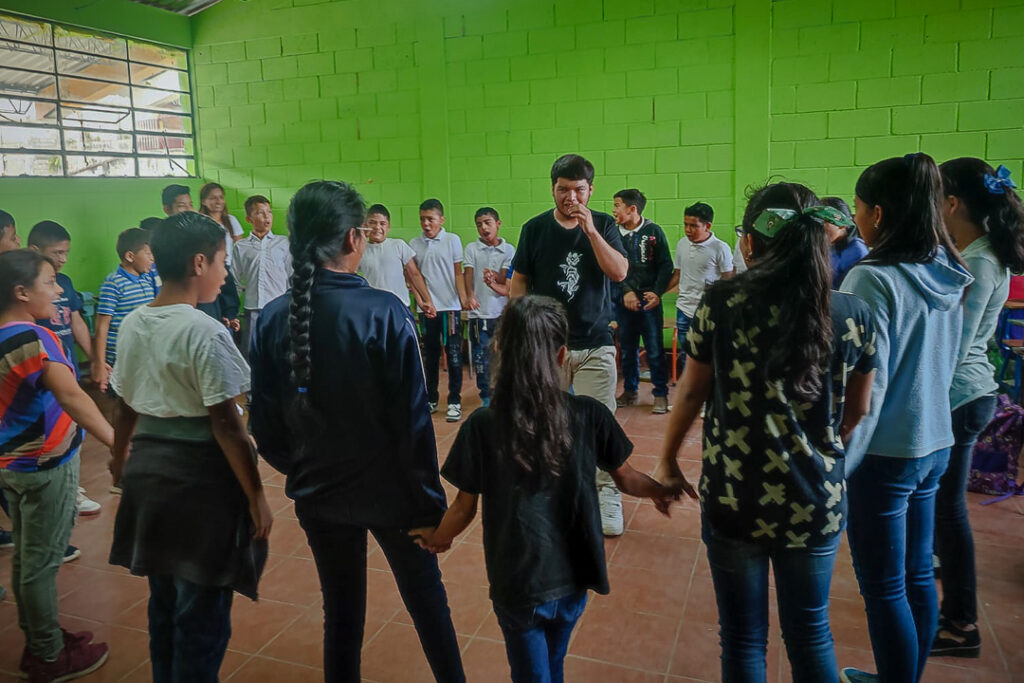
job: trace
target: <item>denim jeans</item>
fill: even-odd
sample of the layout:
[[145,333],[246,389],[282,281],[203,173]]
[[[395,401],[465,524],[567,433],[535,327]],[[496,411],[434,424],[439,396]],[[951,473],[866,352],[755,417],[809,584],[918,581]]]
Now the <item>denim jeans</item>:
[[634,311],[626,309],[622,304],[616,304],[616,316],[621,354],[621,364],[625,391],[637,392],[639,386],[638,347],[641,337],[646,350],[654,396],[668,396],[668,373],[664,349],[663,334],[663,311],[660,304],[648,311]]
[[938,609],[932,561],[936,494],[949,460],[950,449],[946,448],[918,458],[889,457],[869,454],[848,478],[849,508],[848,533],[854,566],[866,608],[869,633],[881,683],[912,683],[921,679],[936,630]]
[[[360,659],[366,611],[366,560],[367,528],[330,522],[302,514],[299,521],[307,535],[316,563],[322,589],[324,609],[324,663],[326,683],[360,682]],[[370,529],[389,562],[404,603],[412,619],[428,662],[436,680],[447,683],[465,681],[458,645],[436,556],[418,547],[404,530]]]
[[572,631],[585,608],[587,600],[586,590],[572,595],[529,608],[511,610],[494,606],[495,613],[504,637],[513,682],[544,683],[561,683],[563,679],[563,665]]
[[469,332],[472,348],[473,361],[476,374],[476,381],[480,394],[481,399],[489,399],[491,395],[490,378],[490,363],[493,350],[491,340],[497,324],[497,319],[470,319],[469,324]]
[[992,419],[997,403],[995,394],[978,398],[952,411],[952,425],[955,442],[951,450],[948,468],[940,480],[936,501],[935,520],[935,548],[941,564],[940,574],[943,595],[941,609],[942,616],[954,622],[977,623],[975,556],[973,538],[966,505],[966,489],[973,449],[981,432]]
[[446,356],[448,379],[448,404],[461,404],[462,372],[461,357],[462,335],[462,324],[460,311],[439,312],[433,320],[420,313],[420,323],[422,328],[423,356],[428,402],[439,403],[439,368],[442,345]]
[[680,374],[685,365],[687,357],[686,351],[687,347],[686,342],[686,337],[693,318],[687,316],[680,310],[676,309],[677,342],[679,350],[679,356]]
[[17,605],[19,626],[24,634],[28,650],[36,657],[49,661],[56,659],[63,647],[63,638],[58,618],[57,574],[77,515],[77,491],[79,479],[79,457],[77,453],[67,461],[53,468],[35,472],[22,472],[0,469],[0,486],[5,490],[12,526],[13,543],[11,589]]
[[707,550],[714,585],[719,616],[723,683],[753,683],[766,681],[766,658],[769,623],[769,562],[774,570],[780,622],[795,683],[833,683],[838,680],[837,665],[829,622],[829,591],[839,536],[821,546],[794,549],[768,546],[724,537],[705,523],[702,534]]
[[149,575],[150,595],[148,607],[151,663],[154,683],[216,683],[219,679],[219,672],[231,634],[231,611],[233,591],[230,587],[204,586],[173,576]]

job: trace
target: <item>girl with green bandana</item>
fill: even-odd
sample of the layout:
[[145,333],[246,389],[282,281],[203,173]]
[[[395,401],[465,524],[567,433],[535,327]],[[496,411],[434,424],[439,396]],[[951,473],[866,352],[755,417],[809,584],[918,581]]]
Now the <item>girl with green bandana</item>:
[[750,270],[710,286],[699,305],[685,343],[687,360],[656,475],[664,484],[686,482],[676,460],[681,441],[706,401],[710,402],[703,425],[702,469],[699,484],[703,532],[719,610],[723,681],[765,682],[769,603],[769,566],[774,570],[780,620],[795,682],[833,683],[839,679],[828,615],[831,574],[846,513],[843,442],[867,410],[874,367],[874,329],[869,309],[855,297],[831,291],[832,275],[824,223],[848,224],[840,212],[824,206],[808,187],[782,182],[758,190],[751,196],[743,218],[743,249]]

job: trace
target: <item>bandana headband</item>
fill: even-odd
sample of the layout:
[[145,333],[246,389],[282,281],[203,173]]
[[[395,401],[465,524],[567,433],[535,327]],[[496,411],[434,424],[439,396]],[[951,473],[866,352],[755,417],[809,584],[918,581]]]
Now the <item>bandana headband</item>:
[[801,216],[809,216],[820,222],[827,222],[842,227],[852,227],[855,223],[836,208],[824,206],[814,206],[799,212],[790,209],[774,208],[765,209],[756,219],[752,229],[767,238],[772,239],[785,227]]

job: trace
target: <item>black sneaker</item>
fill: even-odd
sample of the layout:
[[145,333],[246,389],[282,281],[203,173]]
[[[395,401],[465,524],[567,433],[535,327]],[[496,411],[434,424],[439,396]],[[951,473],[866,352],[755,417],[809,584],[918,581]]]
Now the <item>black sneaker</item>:
[[968,631],[959,629],[946,619],[941,619],[929,656],[946,657],[980,658],[980,633],[977,627]]
[[77,559],[81,556],[81,552],[79,548],[69,544],[65,551],[62,559],[62,563],[65,563],[73,561]]

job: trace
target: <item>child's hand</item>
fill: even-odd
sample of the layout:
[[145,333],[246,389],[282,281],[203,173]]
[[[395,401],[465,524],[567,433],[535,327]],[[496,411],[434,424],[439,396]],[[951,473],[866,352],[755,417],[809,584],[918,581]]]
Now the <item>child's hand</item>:
[[109,377],[112,371],[112,367],[109,363],[103,362],[97,367],[96,372],[93,373],[93,380],[101,392],[105,392],[107,390]]
[[466,310],[476,310],[480,308],[480,303],[475,295],[470,297],[467,301],[465,306]]
[[646,312],[646,310],[650,310],[656,307],[660,302],[660,297],[656,293],[652,292],[644,292],[643,295],[644,304],[643,308]]
[[430,302],[421,305],[424,315],[429,319],[433,319],[437,317],[436,307]]
[[273,522],[273,516],[262,490],[257,493],[255,500],[250,501],[249,511],[255,527],[253,535],[253,539],[260,540],[268,538]]
[[234,332],[240,331],[240,322],[237,318],[235,319],[229,319],[224,318],[223,321],[227,328],[228,328]]
[[635,293],[631,291],[625,293],[623,297],[623,304],[626,309],[634,311],[640,310],[640,303]]

